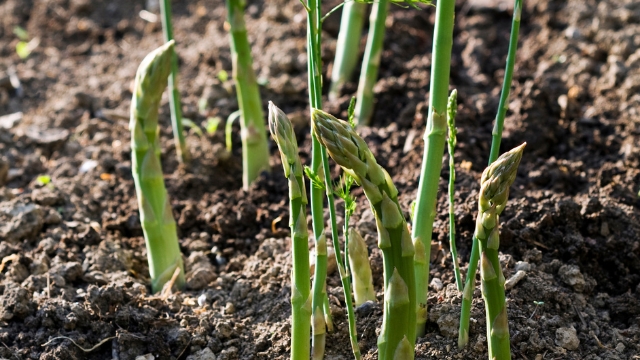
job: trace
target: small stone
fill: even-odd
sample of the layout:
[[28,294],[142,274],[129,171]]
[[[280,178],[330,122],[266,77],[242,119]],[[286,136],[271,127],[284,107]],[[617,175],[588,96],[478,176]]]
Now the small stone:
[[573,287],[576,292],[582,292],[585,288],[586,283],[584,277],[581,273],[579,267],[575,265],[564,265],[559,268],[558,273],[562,281],[566,284]]
[[433,278],[430,283],[430,286],[437,291],[438,291],[442,290],[444,286],[443,285],[442,281],[438,278]]
[[514,269],[516,272],[520,271],[524,271],[526,272],[531,270],[531,264],[527,262],[523,261],[518,261],[515,266]]
[[207,347],[199,351],[192,355],[187,356],[186,360],[216,360],[216,356],[215,355],[211,349]]
[[579,346],[580,342],[574,327],[569,328],[565,327],[561,327],[556,330],[556,339],[555,341],[556,345],[560,346],[568,350],[577,350]]
[[624,353],[626,347],[625,346],[622,342],[620,342],[616,345],[615,350],[619,353]]
[[221,322],[216,325],[216,330],[219,335],[223,338],[230,338],[233,333],[233,329],[231,325],[229,323],[225,322]]
[[458,336],[459,322],[459,314],[455,313],[447,313],[440,316],[436,321],[439,328],[441,334],[446,337],[451,338],[455,338]]
[[231,314],[235,313],[236,309],[234,304],[230,302],[227,302],[224,309],[224,313],[228,315]]
[[600,233],[603,237],[606,237],[610,235],[610,231],[609,226],[607,222],[602,222],[601,226]]
[[155,358],[156,357],[152,355],[154,354],[146,354],[142,355],[136,356],[136,360],[154,360]]
[[372,313],[375,308],[376,304],[372,301],[369,300],[361,304],[360,306],[356,307],[355,312],[359,317],[365,317]]
[[509,290],[513,288],[516,284],[526,277],[526,272],[521,270],[519,271],[518,271],[511,277],[505,282],[505,290]]
[[199,306],[201,307],[205,306],[207,302],[207,297],[204,293],[200,295],[197,300]]

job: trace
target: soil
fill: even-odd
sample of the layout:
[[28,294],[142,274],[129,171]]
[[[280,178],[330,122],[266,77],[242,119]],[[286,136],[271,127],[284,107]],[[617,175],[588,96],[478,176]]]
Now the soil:
[[[197,135],[191,130],[187,139],[194,159],[190,167],[179,166],[171,136],[166,98],[161,108],[162,160],[187,269],[188,288],[163,298],[150,294],[146,256],[132,178],[128,121],[132,81],[140,60],[162,42],[161,25],[142,19],[140,10],[158,13],[141,0],[0,0],[0,117],[0,144],[0,357],[8,359],[287,359],[290,339],[290,247],[286,185],[275,146],[271,145],[272,172],[263,174],[248,192],[241,189],[241,155],[237,132],[232,153],[225,153],[223,133]],[[524,277],[507,291],[513,358],[517,359],[640,359],[640,26],[640,4],[629,0],[524,1],[520,44],[502,150],[527,142],[525,155],[502,220],[502,258],[507,279],[522,270]],[[506,54],[512,11],[511,1],[458,0],[450,84],[458,90],[457,196],[455,210],[462,267],[466,270],[477,204],[478,180],[487,161]],[[392,6],[376,93],[377,103],[372,125],[360,131],[396,183],[406,212],[415,197],[423,149],[434,17],[432,6],[419,11]],[[274,0],[267,2],[249,1],[246,18],[263,99],[275,101],[296,124],[304,162],[309,153],[304,10],[297,1]],[[174,24],[180,61],[180,87],[186,117],[201,125],[210,115],[225,118],[238,108],[232,82],[220,75],[231,70],[224,4],[219,0],[174,2]],[[448,246],[446,185],[449,169],[442,170],[434,235],[427,334],[418,340],[416,359],[486,359],[485,311],[477,288],[473,309],[469,347],[456,348],[460,294],[455,288]],[[364,359],[376,359],[376,336],[381,323],[382,261],[375,243],[375,222],[359,189],[358,209],[352,221],[368,241],[379,303],[358,308],[358,332]],[[351,359],[343,297],[336,272],[327,279],[336,330],[328,335],[326,359]],[[325,72],[331,67],[339,24],[339,12],[326,21],[323,41]],[[17,56],[14,26],[22,26],[38,45],[25,61]],[[325,109],[343,117],[357,82],[353,80],[338,101],[325,103]],[[43,186],[40,176],[48,175],[51,181]],[[207,106],[204,112],[197,107],[201,98]]]

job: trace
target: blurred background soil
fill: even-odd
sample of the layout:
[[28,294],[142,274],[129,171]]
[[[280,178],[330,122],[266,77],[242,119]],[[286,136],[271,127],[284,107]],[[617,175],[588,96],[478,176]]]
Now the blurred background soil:
[[[151,353],[155,359],[287,359],[290,339],[290,257],[287,190],[275,146],[271,145],[273,166],[247,192],[241,189],[240,141],[236,130],[232,154],[225,153],[222,130],[201,136],[190,130],[188,141],[194,160],[188,169],[177,164],[165,98],[161,109],[162,159],[187,268],[188,289],[161,299],[150,294],[147,263],[132,178],[128,121],[132,81],[141,58],[162,43],[160,22],[150,22],[158,9],[140,0],[1,0],[0,9],[0,357],[8,359],[133,359]],[[525,155],[502,220],[502,259],[507,279],[519,273],[520,280],[507,293],[514,359],[640,359],[640,35],[640,4],[630,0],[571,0],[567,1],[525,1],[519,49],[502,150],[527,142]],[[451,83],[458,91],[457,199],[455,209],[462,266],[466,270],[474,222],[479,178],[487,160],[508,43],[513,3],[500,0],[457,0]],[[377,102],[372,127],[359,130],[396,183],[407,215],[416,193],[428,99],[434,8],[418,11],[392,5],[376,94]],[[289,114],[297,129],[304,162],[310,153],[306,84],[305,13],[298,1],[248,1],[246,20],[264,103],[271,100]],[[210,115],[225,118],[237,109],[233,81],[223,77],[231,68],[224,2],[217,0],[174,1],[174,25],[180,62],[180,86],[185,116],[201,126]],[[455,288],[447,243],[446,165],[442,172],[434,235],[427,335],[418,341],[416,359],[473,359],[486,357],[484,308],[477,288],[468,348],[456,349],[460,295]],[[357,308],[359,340],[365,359],[376,359],[376,336],[381,323],[382,260],[375,243],[375,223],[360,190],[355,190],[360,202],[353,223],[367,239],[379,303]],[[328,283],[336,329],[327,340],[327,359],[351,359],[342,291],[337,273],[331,273]],[[325,21],[323,41],[325,75],[332,65],[341,11]],[[325,110],[344,117],[357,83],[354,79],[336,102],[325,102]],[[15,26],[23,27],[33,48],[27,60],[17,56]],[[51,181],[43,186],[40,175],[48,175]]]

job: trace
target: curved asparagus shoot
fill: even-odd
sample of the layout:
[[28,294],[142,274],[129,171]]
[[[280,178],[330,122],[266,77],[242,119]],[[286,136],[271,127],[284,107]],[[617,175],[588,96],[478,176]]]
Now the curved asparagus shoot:
[[370,18],[370,28],[365,50],[358,87],[355,115],[358,125],[368,125],[373,112],[373,98],[374,100],[373,88],[377,80],[383,46],[385,31],[385,22],[387,17],[389,0],[380,0],[373,3]]
[[230,26],[233,75],[237,89],[237,95],[241,116],[241,131],[243,166],[243,189],[248,189],[251,183],[259,176],[262,171],[269,171],[269,152],[262,108],[262,103],[253,66],[251,51],[244,19],[245,0],[227,0],[228,22]]
[[378,244],[383,254],[384,268],[385,298],[383,327],[378,342],[379,359],[383,360],[402,359],[413,360],[415,340],[415,285],[413,265],[414,248],[407,225],[397,200],[398,193],[389,175],[377,162],[364,141],[347,122],[340,120],[318,109],[314,109],[312,115],[312,130],[331,158],[337,163],[363,187],[365,195],[369,201],[377,223],[379,239]]
[[[522,8],[522,0],[515,0],[510,40],[504,79],[499,106],[492,134],[492,142],[489,160],[489,165],[493,163],[498,158],[505,116],[508,105],[507,103],[510,90],[515,62],[519,32]],[[475,287],[475,280],[480,253],[477,239],[474,236],[472,246],[462,302],[458,345],[460,349],[468,343],[468,336],[471,304]]]
[[375,293],[372,281],[372,275],[368,255],[368,249],[364,240],[358,232],[353,228],[349,228],[349,236],[348,251],[350,267],[353,275],[354,293],[355,303],[357,307],[368,301],[375,301],[376,299]]
[[344,84],[348,81],[352,74],[360,54],[359,47],[361,34],[367,5],[363,3],[359,3],[355,1],[350,1],[345,3],[342,11],[341,23],[336,46],[336,52],[332,70],[330,90],[328,95],[330,100],[335,100],[339,95],[340,90]]
[[311,306],[308,238],[305,209],[307,202],[306,190],[303,177],[303,170],[298,153],[298,146],[293,128],[289,120],[283,112],[270,102],[269,107],[269,130],[279,149],[285,174],[289,184],[290,212],[290,225],[292,236],[292,261],[293,265],[292,278],[292,292],[291,299],[292,309],[291,360],[304,359],[309,359],[310,353],[309,335],[311,328]]
[[[183,128],[180,95],[178,88],[178,63],[177,54],[174,52],[171,62],[171,71],[168,82],[171,118],[173,132],[176,151],[178,156],[178,160],[182,163],[188,163],[190,160],[190,154],[186,144]],[[164,41],[167,42],[173,40],[173,33],[171,17],[171,11],[170,0],[161,0],[160,4],[162,19],[163,33]]]
[[180,251],[175,220],[165,186],[160,159],[161,151],[158,136],[158,109],[162,94],[167,85],[167,79],[171,70],[171,62],[174,52],[174,42],[170,41],[146,56],[137,70],[131,108],[131,115],[129,127],[131,132],[132,162],[132,171],[137,195],[142,227],[147,249],[150,275],[153,293],[161,290],[166,282],[171,278],[176,268],[181,268],[176,283],[179,288],[185,285],[183,263]]
[[509,193],[509,188],[515,179],[526,142],[503,155],[485,169],[481,179],[481,188],[479,198],[479,211],[476,224],[475,235],[480,244],[481,252],[481,259],[480,263],[482,292],[485,303],[489,360],[511,360],[507,312],[504,284],[505,280],[498,257],[499,239],[499,216],[505,208]]
[[448,145],[449,161],[449,167],[450,171],[448,189],[449,217],[450,250],[452,257],[452,261],[454,269],[456,284],[458,291],[463,291],[463,286],[460,271],[456,245],[455,215],[454,211],[455,193],[455,181],[456,177],[455,172],[454,151],[457,143],[456,134],[457,136],[457,130],[455,126],[455,118],[457,111],[457,91],[454,89],[449,97],[447,109],[447,120],[449,131]]
[[415,219],[421,219],[413,223],[412,237],[416,245],[415,270],[417,301],[416,315],[417,319],[417,333],[420,337],[424,334],[427,317],[427,301],[429,278],[429,264],[433,224],[436,212],[436,205],[438,186],[442,164],[442,156],[445,144],[445,136],[447,128],[446,113],[450,70],[450,66],[455,9],[455,1],[439,1],[436,6],[436,17],[431,75],[429,114],[424,137],[425,142],[423,160],[415,209]]

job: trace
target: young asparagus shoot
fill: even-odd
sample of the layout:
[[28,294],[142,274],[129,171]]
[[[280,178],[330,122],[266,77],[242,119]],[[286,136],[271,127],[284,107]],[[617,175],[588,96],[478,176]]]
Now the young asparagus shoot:
[[398,192],[389,175],[377,162],[365,142],[346,121],[340,120],[318,109],[314,109],[312,115],[312,130],[331,158],[362,187],[366,196],[370,203],[378,228],[378,244],[383,253],[384,271],[385,297],[383,327],[378,342],[379,360],[413,359],[414,353],[416,322],[415,285],[413,263],[414,249],[407,224],[397,200]]
[[338,98],[341,89],[350,78],[354,70],[360,54],[359,48],[361,35],[367,6],[366,4],[353,1],[349,1],[344,4],[338,37],[337,41],[335,58],[332,69],[331,82],[329,93],[329,99],[333,101]]
[[[492,142],[490,155],[488,163],[491,164],[498,158],[504,121],[508,104],[507,102],[510,90],[516,55],[522,8],[522,0],[515,0],[510,40],[504,79],[499,105],[494,126],[492,133]],[[461,311],[459,337],[458,344],[459,348],[464,347],[468,342],[469,325],[471,304],[474,290],[478,263],[480,256],[479,245],[478,241],[474,236],[472,246],[463,295]]]
[[349,228],[349,234],[348,253],[350,266],[353,274],[354,292],[355,303],[358,307],[367,301],[376,301],[375,291],[373,286],[371,269],[369,261],[367,245],[362,237],[354,228]]
[[185,285],[183,262],[178,240],[176,224],[165,186],[160,159],[161,153],[158,126],[158,110],[163,91],[166,87],[174,53],[174,42],[170,41],[146,56],[137,70],[131,107],[131,115],[129,127],[131,132],[132,162],[132,170],[138,201],[141,223],[148,253],[149,268],[153,292],[159,292],[179,267],[180,273],[176,281],[177,287],[181,288]]
[[[176,150],[178,156],[178,160],[182,163],[188,163],[190,160],[190,154],[187,147],[183,130],[183,125],[180,95],[178,87],[178,63],[177,54],[174,52],[171,62],[171,71],[168,82],[171,118],[172,127],[173,131]],[[173,37],[171,4],[170,0],[161,0],[160,3],[164,41],[167,42],[173,40]]]
[[384,39],[385,30],[385,26],[388,10],[389,0],[380,0],[373,3],[370,15],[370,28],[365,49],[357,92],[356,117],[358,125],[368,125],[373,112],[374,100],[373,88],[377,80],[380,64]]
[[450,171],[448,189],[449,215],[449,220],[450,250],[454,267],[455,280],[458,291],[462,291],[463,287],[460,270],[456,245],[455,215],[454,211],[455,193],[455,178],[456,180],[455,170],[454,153],[457,142],[457,130],[455,126],[455,117],[457,113],[457,91],[454,89],[449,97],[447,109],[447,120],[449,132],[448,144],[449,162],[449,167]]
[[[310,353],[309,335],[311,328],[312,309],[311,305],[308,236],[306,220],[306,210],[307,198],[305,185],[303,177],[303,170],[298,153],[298,146],[293,127],[286,115],[270,101],[269,106],[269,130],[279,149],[285,176],[288,180],[289,186],[290,210],[290,222],[292,245],[292,260],[293,264],[291,301],[292,309],[291,344],[291,360],[309,359]],[[314,323],[317,319],[314,311],[313,316]]]
[[508,198],[510,185],[514,182],[525,145],[525,143],[500,156],[495,162],[486,168],[482,175],[479,199],[479,210],[474,235],[480,243],[481,255],[480,264],[482,292],[485,303],[489,360],[511,360],[507,312],[504,284],[505,280],[499,260],[498,254],[499,242],[499,216],[505,208]]
[[419,337],[424,334],[427,317],[427,301],[429,278],[429,264],[433,224],[436,212],[436,204],[438,188],[438,183],[442,166],[442,155],[444,150],[447,127],[446,113],[449,82],[451,53],[453,41],[453,32],[455,9],[455,1],[439,1],[436,6],[436,14],[430,87],[430,99],[428,116],[424,138],[425,142],[422,166],[415,209],[414,218],[419,220],[413,222],[412,239],[416,245],[415,270],[417,305],[416,309],[417,323],[417,333]]
[[243,166],[243,189],[248,189],[251,183],[259,176],[262,171],[269,171],[269,151],[262,109],[262,103],[252,61],[251,50],[244,19],[245,0],[227,0],[228,22],[230,26],[233,77],[236,83],[238,101],[241,114],[241,131]]

